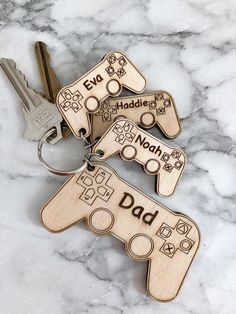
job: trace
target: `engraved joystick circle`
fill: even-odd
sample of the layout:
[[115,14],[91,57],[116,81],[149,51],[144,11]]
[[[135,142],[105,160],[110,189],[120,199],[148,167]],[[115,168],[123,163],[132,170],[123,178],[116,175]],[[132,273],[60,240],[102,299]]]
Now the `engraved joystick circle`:
[[160,164],[158,160],[154,159],[149,159],[146,164],[145,167],[145,171],[150,174],[155,174],[159,171],[160,167]]
[[109,210],[105,208],[96,208],[91,214],[89,218],[89,226],[95,233],[104,234],[108,232],[112,227],[114,223],[114,217],[113,213]]
[[135,234],[130,240],[128,244],[128,248],[131,255],[137,258],[145,258],[149,256],[152,253],[154,246],[153,240],[148,236],[144,234]]
[[124,159],[129,160],[131,160],[135,158],[137,154],[137,151],[135,147],[131,145],[127,145],[122,149],[121,154],[121,155]]
[[113,79],[111,80],[107,83],[106,88],[110,95],[115,96],[119,94],[121,90],[121,86],[119,82],[117,80]]
[[155,118],[153,114],[149,112],[145,112],[147,113],[143,113],[140,118],[140,121],[144,128],[145,127],[151,127],[155,122]]
[[85,105],[86,109],[90,112],[96,112],[99,108],[99,101],[96,97],[92,96],[88,97],[85,101]]

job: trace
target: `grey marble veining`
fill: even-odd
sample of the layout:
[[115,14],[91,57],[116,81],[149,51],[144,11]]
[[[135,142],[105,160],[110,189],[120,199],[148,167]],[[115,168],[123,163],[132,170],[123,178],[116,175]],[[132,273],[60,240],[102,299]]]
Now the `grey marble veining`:
[[[235,121],[236,113],[236,2],[232,0],[223,1],[217,0],[184,0],[116,1],[112,0],[90,1],[57,0],[29,1],[24,0],[6,1],[0,3],[0,56],[14,59],[29,81],[30,85],[38,91],[42,90],[33,49],[34,41],[41,40],[47,42],[52,58],[52,63],[62,86],[71,83],[99,61],[104,54],[113,49],[124,51],[146,76],[148,82],[147,90],[164,89],[173,94],[180,117],[183,131],[176,140],[162,139],[168,143],[179,146],[186,151],[188,160],[187,167],[175,194],[169,198],[161,198],[154,193],[154,178],[144,174],[139,165],[125,162],[116,157],[108,161],[122,177],[171,209],[185,213],[194,219],[200,227],[202,238],[200,249],[181,290],[178,297],[171,303],[159,303],[147,296],[145,288],[146,263],[136,263],[126,255],[122,243],[110,236],[99,237],[89,232],[82,223],[60,234],[50,234],[40,226],[39,209],[66,179],[49,174],[41,167],[37,159],[36,143],[23,140],[24,119],[17,96],[0,70],[0,154],[1,158],[0,165],[0,314],[7,314],[55,314],[95,314],[184,313],[234,314],[236,305],[236,248],[235,244],[236,230],[236,125]],[[74,167],[81,161],[81,142],[72,139],[47,148],[46,156],[59,167]],[[164,138],[156,127],[149,131],[154,135]]]

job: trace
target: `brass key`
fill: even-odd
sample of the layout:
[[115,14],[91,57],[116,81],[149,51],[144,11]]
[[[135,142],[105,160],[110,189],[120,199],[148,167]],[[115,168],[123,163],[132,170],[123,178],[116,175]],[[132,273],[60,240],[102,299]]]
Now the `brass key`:
[[[44,95],[50,102],[55,104],[57,94],[61,88],[59,82],[53,69],[50,64],[51,58],[49,52],[48,54],[47,46],[44,42],[40,41],[39,41],[35,43],[35,53],[39,70],[43,88],[43,91]],[[64,120],[63,120],[61,124],[63,137],[65,138],[69,136],[71,132]]]

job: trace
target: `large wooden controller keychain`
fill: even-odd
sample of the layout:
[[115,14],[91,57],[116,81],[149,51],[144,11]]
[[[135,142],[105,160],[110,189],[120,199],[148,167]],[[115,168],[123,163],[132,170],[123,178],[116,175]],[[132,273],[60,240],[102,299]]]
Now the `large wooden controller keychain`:
[[102,136],[112,124],[115,121],[119,118],[124,118],[131,119],[132,121],[146,129],[150,129],[156,124],[167,138],[173,138],[177,137],[181,130],[178,116],[174,101],[171,95],[165,91],[157,91],[152,93],[125,97],[113,98],[109,98],[102,103],[99,111],[91,116],[91,124],[92,128],[90,136],[91,140],[93,141]]
[[104,160],[115,154],[119,153],[122,158],[129,161],[134,160],[141,164],[145,172],[150,175],[157,175],[156,184],[156,191],[159,195],[166,196],[172,195],[181,176],[186,162],[185,154],[179,149],[170,146],[159,140],[153,136],[139,128],[135,123],[130,120],[121,118],[112,124],[111,126],[101,138],[94,146],[94,151],[98,160]]
[[42,223],[49,230],[53,232],[60,232],[84,219],[90,229],[98,234],[111,234],[124,242],[126,251],[129,256],[138,261],[148,261],[147,282],[147,290],[152,297],[160,301],[170,301],[176,296],[199,246],[200,236],[198,228],[195,222],[185,215],[175,213],[149,197],[119,177],[112,168],[104,164],[96,162],[93,169],[84,171],[71,177],[43,208],[41,212]]
[[89,113],[94,113],[98,111],[102,101],[111,96],[118,96],[121,92],[123,87],[135,93],[141,93],[144,89],[146,85],[146,80],[129,59],[123,53],[115,51],[107,54],[103,57],[102,61],[79,79],[72,84],[63,88],[58,94],[56,102],[59,110],[76,138],[81,138],[81,130],[83,130],[83,136],[90,136],[91,128],[89,117]]

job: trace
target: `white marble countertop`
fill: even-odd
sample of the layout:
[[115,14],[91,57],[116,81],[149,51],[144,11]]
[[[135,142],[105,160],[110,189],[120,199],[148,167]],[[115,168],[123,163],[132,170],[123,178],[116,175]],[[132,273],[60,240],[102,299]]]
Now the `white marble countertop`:
[[[37,159],[36,143],[23,140],[24,120],[19,100],[4,74],[0,70],[0,159],[0,201],[0,314],[56,314],[99,313],[152,314],[207,313],[234,314],[236,306],[236,248],[235,244],[236,232],[236,152],[235,148],[236,126],[236,1],[206,0],[124,1],[104,0],[100,1],[50,0],[37,1],[17,0],[1,1],[0,34],[0,56],[14,59],[29,81],[30,85],[38,91],[42,90],[33,49],[34,41],[41,40],[48,44],[54,67],[62,86],[71,83],[98,62],[105,53],[114,49],[124,51],[144,73],[148,81],[147,90],[165,89],[173,95],[180,115],[183,131],[175,141],[164,139],[168,143],[178,145],[185,150],[188,160],[186,170],[174,196],[161,199],[154,191],[154,178],[144,174],[139,165],[122,161],[118,157],[110,159],[108,163],[114,166],[122,177],[171,209],[187,214],[199,224],[202,237],[200,249],[177,298],[172,303],[159,303],[147,296],[145,289],[146,264],[133,261],[125,253],[122,243],[110,236],[99,237],[89,232],[83,224],[74,227],[60,234],[51,234],[41,226],[39,218],[40,208],[66,179],[51,174],[41,167]],[[72,139],[47,148],[47,157],[54,161],[57,166],[70,167],[77,165],[81,161],[80,141]],[[151,133],[162,138],[156,127]]]

